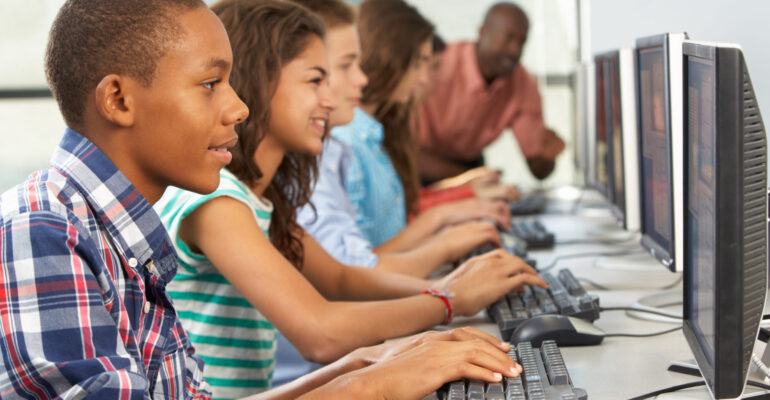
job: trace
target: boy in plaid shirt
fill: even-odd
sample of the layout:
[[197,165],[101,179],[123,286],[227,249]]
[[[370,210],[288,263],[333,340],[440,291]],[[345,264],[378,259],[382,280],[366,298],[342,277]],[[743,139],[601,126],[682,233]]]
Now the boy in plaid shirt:
[[24,182],[0,197],[0,351],[4,360],[0,369],[0,398],[79,398],[87,396],[115,399],[170,398],[210,398],[210,392],[202,377],[203,362],[195,355],[164,288],[177,271],[176,256],[164,227],[151,206],[171,184],[207,193],[218,187],[220,169],[231,160],[227,149],[237,141],[233,126],[247,117],[248,110],[228,84],[232,56],[227,35],[218,18],[199,0],[70,0],[62,7],[51,29],[46,55],[46,75],[68,127],[46,170],[34,173]]

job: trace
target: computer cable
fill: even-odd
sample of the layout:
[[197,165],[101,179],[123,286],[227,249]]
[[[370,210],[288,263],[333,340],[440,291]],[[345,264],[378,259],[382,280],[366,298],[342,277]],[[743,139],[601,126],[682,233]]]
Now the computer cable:
[[578,277],[579,278],[575,278],[580,282],[586,283],[597,290],[604,291],[608,291],[613,289],[595,282],[591,280],[586,278]]
[[627,250],[610,252],[593,252],[575,253],[555,256],[547,266],[537,268],[539,272],[546,272],[554,268],[560,260],[567,259],[587,257],[597,257],[604,256],[623,255],[630,254],[645,251],[642,249],[631,249]]
[[756,353],[752,353],[752,355],[751,360],[766,377],[770,378],[770,368],[769,368],[763,363],[761,359]]
[[[694,381],[696,382],[691,382],[673,386],[648,393],[640,396],[634,397],[628,400],[641,400],[653,398],[662,394],[670,393],[682,390],[705,385],[705,381]],[[758,387],[766,390],[770,390],[770,385],[759,382],[748,380],[747,385]]]
[[679,327],[672,328],[662,331],[642,334],[622,333],[608,333],[604,335],[605,338],[610,337],[628,337],[639,338],[659,336],[662,335],[677,331],[682,329],[682,326],[677,326]]
[[638,234],[634,233],[626,237],[617,239],[603,239],[599,238],[593,239],[571,239],[559,241],[554,242],[555,245],[563,245],[586,244],[611,245],[636,244],[636,242],[632,243],[627,243],[639,239]]
[[627,311],[647,313],[653,314],[675,319],[681,320],[683,318],[680,316],[675,314],[671,314],[651,309],[640,308],[632,307],[600,307],[599,310],[600,312],[609,311]]

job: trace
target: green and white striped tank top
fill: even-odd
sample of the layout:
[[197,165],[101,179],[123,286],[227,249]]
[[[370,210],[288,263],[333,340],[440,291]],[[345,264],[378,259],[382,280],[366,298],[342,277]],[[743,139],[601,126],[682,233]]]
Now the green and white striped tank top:
[[216,191],[208,195],[201,195],[176,188],[170,187],[155,206],[177,250],[180,268],[173,280],[167,288],[184,327],[188,332],[197,354],[205,361],[204,377],[211,387],[215,399],[241,398],[270,388],[276,353],[275,327],[237,291],[205,256],[193,252],[179,237],[179,229],[182,219],[207,201],[218,197],[225,196],[241,201],[248,206],[262,231],[267,235],[273,206],[265,200],[260,199],[231,173],[223,169],[220,175],[220,185]]

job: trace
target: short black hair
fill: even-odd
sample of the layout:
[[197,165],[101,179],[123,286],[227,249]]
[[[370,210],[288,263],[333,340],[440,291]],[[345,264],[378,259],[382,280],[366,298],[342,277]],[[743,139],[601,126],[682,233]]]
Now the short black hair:
[[516,12],[520,14],[523,18],[528,28],[529,26],[529,19],[525,11],[517,4],[513,2],[508,1],[504,1],[493,4],[487,11],[484,18],[484,25],[489,25],[492,21],[497,12],[503,10],[511,10]]
[[206,5],[200,0],[68,0],[61,8],[51,28],[45,55],[45,67],[46,77],[66,123],[72,127],[82,122],[86,98],[104,76],[112,73],[129,75],[143,85],[149,86],[152,82],[158,61],[166,52],[184,33],[177,19],[179,14]]
[[445,51],[447,46],[445,41],[436,33],[433,34],[432,43],[433,53],[436,54],[441,53]]

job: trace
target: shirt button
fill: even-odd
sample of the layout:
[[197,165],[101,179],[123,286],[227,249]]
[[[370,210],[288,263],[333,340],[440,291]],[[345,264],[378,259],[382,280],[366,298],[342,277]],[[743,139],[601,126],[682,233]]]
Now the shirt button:
[[145,314],[149,313],[151,307],[150,302],[145,302],[144,306],[144,310]]
[[138,264],[138,263],[137,259],[132,257],[128,261],[128,265],[133,268],[137,266]]

